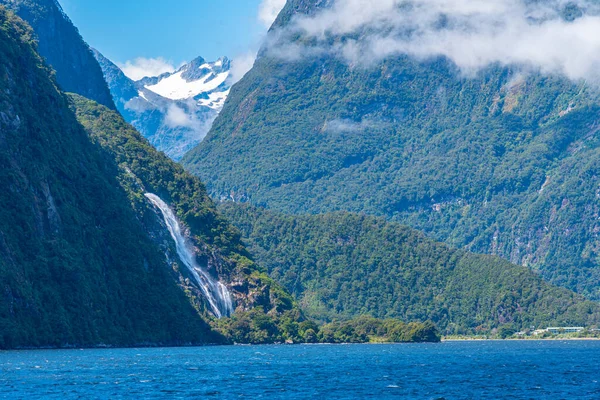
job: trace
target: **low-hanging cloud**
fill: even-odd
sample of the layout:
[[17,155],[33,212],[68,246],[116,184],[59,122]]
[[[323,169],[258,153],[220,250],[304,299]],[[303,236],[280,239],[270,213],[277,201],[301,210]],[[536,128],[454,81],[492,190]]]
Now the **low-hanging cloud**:
[[144,58],[140,57],[118,65],[125,75],[131,79],[136,81],[145,77],[151,77],[158,76],[164,73],[170,72],[174,72],[176,68],[172,63],[160,57],[158,58]]
[[187,132],[188,138],[198,141],[198,142],[204,138],[210,129],[216,117],[217,113],[208,113],[198,114],[194,112],[193,104],[184,105],[182,104],[170,104],[167,108],[163,123],[165,127],[173,129],[185,129]]
[[251,51],[244,54],[238,56],[233,59],[231,63],[230,74],[228,79],[231,86],[236,83],[244,77],[252,68],[256,59],[256,52]]
[[[600,75],[600,2],[593,0],[550,0],[543,2],[526,0],[334,0],[331,6],[311,16],[297,16],[287,30],[272,36],[268,48],[272,55],[290,59],[332,53],[356,65],[367,65],[379,62],[388,57],[406,54],[422,59],[444,56],[453,61],[463,72],[472,73],[491,64],[520,65],[547,73],[558,73],[575,80],[582,79],[597,80]],[[290,42],[285,38],[301,34],[309,45]]]
[[258,19],[266,28],[270,28],[273,23],[276,19],[280,11],[282,10],[286,3],[286,0],[263,0],[259,6]]
[[[232,85],[236,83],[244,77],[252,68],[257,57],[258,49],[260,47],[260,43],[264,41],[264,37],[261,37],[260,40],[255,43],[250,47],[251,49],[233,58],[230,71],[229,84]],[[262,0],[259,5],[257,17],[258,21],[266,28],[270,28],[285,5],[287,0]]]
[[333,133],[359,133],[363,132],[368,129],[372,129],[384,126],[385,125],[382,121],[378,121],[370,119],[364,119],[360,121],[356,121],[348,119],[333,119],[335,120],[328,121],[324,124],[323,131]]
[[184,127],[193,128],[197,121],[193,115],[189,114],[182,108],[172,103],[169,107],[165,116],[165,124],[171,128],[178,127]]

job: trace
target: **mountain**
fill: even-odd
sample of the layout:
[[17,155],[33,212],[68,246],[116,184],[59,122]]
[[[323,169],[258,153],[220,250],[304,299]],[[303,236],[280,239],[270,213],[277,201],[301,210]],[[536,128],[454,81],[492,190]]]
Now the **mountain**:
[[[130,125],[118,113],[79,96],[71,95],[71,101],[78,120],[88,133],[91,141],[108,153],[120,168],[118,179],[135,209],[142,213],[150,213],[156,218],[157,211],[147,199],[149,192],[165,202],[182,225],[181,229],[191,243],[195,256],[206,269],[227,283],[238,309],[245,311],[261,306],[267,312],[274,311],[281,312],[294,309],[290,297],[280,288],[249,259],[249,254],[240,241],[239,233],[217,212],[202,183],[153,147]],[[172,235],[164,237],[170,230],[161,224],[160,233],[148,229],[150,236],[159,239],[161,247],[168,252],[164,242],[172,243]],[[178,250],[167,258],[172,259],[182,258]],[[159,214],[159,219],[166,217]]]
[[199,144],[209,130],[212,123],[220,111],[229,92],[228,80],[230,67],[230,62],[226,57],[210,64],[200,57],[183,66],[176,72],[163,74],[157,77],[146,77],[138,81],[131,80],[113,63],[96,50],[93,51],[101,67],[117,108],[127,121],[137,128],[150,142],[154,146],[175,160],[179,160],[185,153]]
[[290,296],[251,261],[236,232],[218,213],[200,181],[156,150],[115,111],[75,94],[65,95],[59,88],[50,69],[36,51],[36,35],[21,19],[0,6],[0,116],[0,252],[0,348],[94,346],[104,345],[123,346],[228,343],[233,339],[218,324],[217,317],[229,316],[232,312],[251,313],[252,318],[268,318],[275,327],[304,320]]
[[0,5],[4,5],[15,12],[33,28],[38,42],[38,51],[55,70],[58,83],[64,91],[76,93],[96,101],[110,108],[115,108],[110,92],[103,78],[102,72],[91,50],[56,0],[0,0]]
[[473,254],[438,243],[411,229],[384,219],[341,212],[322,215],[290,216],[246,205],[223,203],[218,209],[241,230],[245,241],[258,262],[268,268],[269,274],[295,296],[305,312],[316,319],[329,321],[333,319],[369,315],[379,318],[399,318],[405,320],[431,320],[446,334],[491,334],[494,329],[507,325],[517,329],[551,326],[591,326],[600,323],[600,306],[568,290],[550,285],[525,267],[515,265],[497,257]]
[[[151,146],[117,111],[74,93],[65,95],[37,50],[35,32],[14,14],[0,7],[0,134],[0,212],[0,348],[175,345],[217,343],[272,343],[278,341],[366,341],[371,334],[395,341],[440,341],[436,327],[430,322],[403,323],[396,320],[378,321],[364,317],[342,322],[337,321],[321,327],[305,317],[294,298],[255,261],[242,242],[240,234],[217,209],[200,180]],[[472,285],[467,291],[480,302],[491,292],[495,306],[482,309],[504,311],[501,317],[476,319],[489,328],[509,321],[516,326],[549,321],[595,323],[597,305],[565,290],[549,287],[520,267],[506,266],[508,278],[498,277],[503,286],[479,292]],[[496,278],[502,267],[487,259],[483,261],[431,242],[409,230],[405,235],[417,245],[412,253],[398,240],[382,250],[371,238],[389,233],[377,227],[388,223],[382,220],[365,220],[366,230],[355,239],[367,238],[363,253],[423,256],[424,263],[406,264],[425,276],[430,268],[465,268],[447,280],[430,275],[436,291],[449,282],[460,286],[462,280],[477,282],[488,276]],[[337,224],[350,227],[361,223],[354,215],[335,222],[335,216],[319,228],[320,221],[301,234],[313,235],[313,242]],[[320,315],[329,320],[378,311],[351,305],[336,317],[332,310]],[[468,330],[472,321],[448,304],[448,315],[460,325],[452,331]],[[308,263],[304,254],[322,250],[300,240],[292,262]],[[423,283],[413,299],[416,310],[422,310],[421,293],[429,293],[431,288]],[[273,219],[272,228],[290,226],[283,216],[265,216]],[[399,315],[437,318],[438,314],[422,312],[403,313],[400,308]],[[265,233],[260,236],[269,240],[296,240],[282,232],[273,239]],[[344,269],[356,269],[349,259],[339,260]],[[386,263],[377,263],[392,276],[397,272]],[[234,219],[252,217],[256,211],[250,210]],[[294,249],[281,247],[281,255],[287,257]],[[360,283],[360,273],[349,281],[352,286]],[[187,76],[200,68],[192,67],[180,73]],[[437,319],[449,330],[450,319]],[[439,255],[441,261],[424,258],[431,254]],[[446,286],[448,293],[463,293]],[[391,231],[405,229],[391,224]],[[160,80],[143,84],[154,87]],[[305,302],[301,292],[295,291],[298,298]],[[324,287],[331,284],[325,275]],[[341,289],[340,297],[349,296]]]
[[222,341],[197,314],[171,276],[163,253],[151,241],[117,180],[118,165],[91,142],[70,111],[68,100],[57,88],[48,69],[35,51],[33,31],[0,6],[0,58],[2,91],[0,105],[1,132],[0,141],[1,184],[4,189],[0,195],[0,274],[3,290],[0,305],[0,347],[112,344],[131,345],[145,343],[197,343]]
[[[361,31],[352,30],[340,18],[348,15],[335,8],[333,1],[291,0],[280,14],[252,70],[232,88],[227,101],[206,139],[182,159],[184,166],[206,182],[209,193],[216,199],[241,201],[292,214],[315,214],[343,210],[381,216],[425,232],[429,237],[474,252],[496,255],[534,270],[553,283],[574,290],[596,300],[600,299],[600,135],[600,105],[598,89],[593,80],[567,78],[565,74],[493,61],[474,71],[462,68],[448,55],[423,54],[427,49],[396,38],[378,46],[360,45],[363,37],[380,38],[388,31],[372,36],[368,27]],[[590,19],[563,2],[550,2],[553,7],[565,7],[552,23],[564,25],[564,33]],[[438,30],[450,29],[457,24],[450,15],[427,15]],[[395,52],[376,60],[374,51],[383,52],[406,47],[418,55]],[[430,9],[404,7],[391,17],[401,19],[404,12]],[[546,2],[519,2],[525,7],[533,7]],[[322,27],[332,21],[331,34]],[[438,41],[426,42],[437,50]],[[420,29],[399,34],[421,33]],[[523,23],[535,23],[533,16]],[[466,61],[479,61],[474,55]],[[386,21],[386,14],[375,14]],[[397,27],[385,25],[389,32]],[[497,50],[509,51],[509,45]]]
[[175,100],[184,100],[193,99],[198,101],[198,104],[217,110],[221,109],[229,91],[227,81],[229,77],[231,65],[230,61],[226,58],[222,58],[213,63],[206,62],[202,57],[198,57],[191,62],[182,66],[175,73],[166,73],[156,77],[145,77],[138,82],[149,90],[168,99]]

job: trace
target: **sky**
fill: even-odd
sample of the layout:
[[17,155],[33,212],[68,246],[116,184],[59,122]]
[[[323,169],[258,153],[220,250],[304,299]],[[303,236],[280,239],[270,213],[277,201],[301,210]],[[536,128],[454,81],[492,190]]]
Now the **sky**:
[[64,10],[78,28],[87,42],[125,70],[126,74],[140,77],[146,73],[163,73],[199,56],[211,61],[223,56],[239,60],[247,64],[258,49],[268,27],[284,4],[285,0],[106,0],[99,1],[80,0],[59,0]]
[[[286,28],[292,37],[299,32],[312,38],[304,48],[284,34],[273,37],[266,47],[275,57],[292,58],[332,53],[345,59],[351,64],[375,64],[390,56],[408,54],[421,59],[444,56],[455,62],[467,76],[491,64],[517,65],[550,74],[559,73],[575,80],[583,79],[600,83],[600,3],[596,0],[549,0],[542,2],[519,0],[413,0],[411,8],[401,7],[402,0],[336,0],[331,7],[313,15],[298,18]],[[285,0],[59,0],[87,42],[121,67],[128,76],[135,79],[173,71],[183,63],[200,55],[211,62],[224,55],[233,60],[232,73],[234,83],[249,70],[272,22],[285,4]],[[327,38],[329,34],[356,37],[331,46]],[[562,15],[570,15],[576,19],[565,19]]]

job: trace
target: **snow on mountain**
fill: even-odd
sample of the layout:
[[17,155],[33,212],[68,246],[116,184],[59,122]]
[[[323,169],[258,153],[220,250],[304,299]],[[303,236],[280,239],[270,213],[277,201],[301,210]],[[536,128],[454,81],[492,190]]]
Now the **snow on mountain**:
[[173,100],[181,100],[199,97],[197,98],[200,105],[216,109],[221,108],[229,91],[227,81],[230,75],[230,61],[226,58],[222,58],[213,63],[207,63],[203,58],[198,58],[190,63],[185,65],[173,74],[163,74],[155,80],[153,84],[144,84],[145,88],[163,97]]
[[148,139],[151,144],[175,160],[181,159],[185,153],[200,143],[209,131],[215,118],[221,110],[229,93],[230,85],[229,81],[231,62],[225,57],[213,62],[208,62],[199,57],[172,73],[165,73],[159,76],[145,78],[135,81],[129,78],[113,63],[96,51],[94,52],[102,68],[117,107],[126,120]]
[[230,92],[230,88],[225,91],[221,92],[213,92],[207,95],[209,98],[202,98],[198,99],[198,103],[207,107],[217,110],[221,110]]
[[206,92],[210,92],[216,89],[225,82],[229,74],[227,72],[219,74],[216,76],[209,76],[196,81],[189,81],[189,82],[182,78],[182,73],[180,72],[160,81],[157,85],[151,86],[146,86],[146,88],[164,97],[174,100],[180,100],[190,98]]

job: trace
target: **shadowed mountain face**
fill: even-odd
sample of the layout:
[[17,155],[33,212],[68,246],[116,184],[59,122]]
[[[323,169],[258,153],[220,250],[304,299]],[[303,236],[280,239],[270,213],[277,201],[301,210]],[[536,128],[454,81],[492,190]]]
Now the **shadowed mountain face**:
[[50,77],[50,71],[35,52],[33,33],[24,23],[0,7],[0,63],[2,91],[0,99],[0,156],[2,192],[0,196],[0,278],[3,288],[0,304],[0,348],[10,347],[114,344],[125,345],[152,343],[173,344],[215,342],[222,341],[197,314],[175,282],[164,254],[145,232],[147,228],[159,229],[157,220],[139,220],[125,192],[119,188],[117,165],[107,154],[91,141],[70,110],[68,101]]
[[76,93],[113,109],[115,108],[110,92],[103,78],[102,72],[89,46],[82,38],[77,30],[56,0],[0,0],[0,5],[4,5],[15,12],[33,28],[38,44],[38,51],[46,61],[56,72],[56,78],[63,91]]
[[301,317],[289,296],[250,261],[237,233],[217,212],[201,183],[152,147],[115,111],[75,94],[67,96],[60,90],[50,70],[36,51],[35,33],[20,19],[0,5],[0,127],[0,263],[0,348],[114,345],[119,346],[203,344],[228,342],[208,324],[218,312],[211,310],[206,290],[193,273],[201,271],[219,292],[219,300],[223,299],[222,314],[229,314],[232,307],[261,314],[268,313],[273,319],[288,311],[290,320]]
[[[330,1],[290,0],[277,20],[253,69],[235,86],[206,140],[182,159],[185,166],[206,181],[209,193],[217,199],[242,201],[289,213],[319,213],[342,210],[378,215],[417,228],[433,238],[472,251],[497,255],[540,272],[547,280],[600,300],[600,146],[600,104],[597,86],[566,66],[546,71],[541,67],[545,59],[531,60],[526,69],[510,48],[497,49],[515,59],[515,64],[492,60],[468,71],[459,55],[435,47],[431,54],[420,53],[402,38],[412,32],[399,32],[390,16],[377,14],[389,29],[374,36],[367,26],[352,30],[326,11],[337,3]],[[576,10],[550,1],[552,21],[567,31],[593,20],[596,6]],[[433,19],[436,31],[455,33],[451,28],[466,21]],[[389,46],[365,46],[364,37],[380,38],[384,34]],[[535,32],[546,20],[538,16],[523,21]],[[543,2],[523,2],[525,11],[534,6]],[[425,35],[417,42],[434,46]],[[393,11],[400,17],[411,9]],[[499,22],[511,24],[507,17]]]

